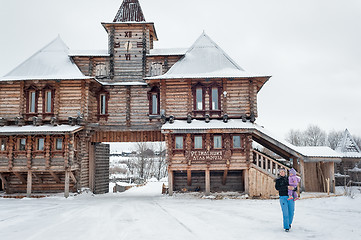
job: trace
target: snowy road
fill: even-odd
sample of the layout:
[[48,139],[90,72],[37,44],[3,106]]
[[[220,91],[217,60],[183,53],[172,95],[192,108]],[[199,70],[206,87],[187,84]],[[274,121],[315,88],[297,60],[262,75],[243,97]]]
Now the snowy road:
[[177,239],[278,239],[339,239],[346,238],[361,239],[361,194],[354,199],[344,197],[301,200],[297,202],[295,219],[292,231],[288,233],[283,232],[281,214],[278,200],[220,200],[200,199],[187,195],[169,197],[160,195],[161,183],[149,183],[146,187],[133,188],[123,193],[92,196],[87,194],[77,196],[66,199],[58,196],[39,199],[0,199],[0,240],[33,239],[41,240],[46,239],[144,239],[148,240]]

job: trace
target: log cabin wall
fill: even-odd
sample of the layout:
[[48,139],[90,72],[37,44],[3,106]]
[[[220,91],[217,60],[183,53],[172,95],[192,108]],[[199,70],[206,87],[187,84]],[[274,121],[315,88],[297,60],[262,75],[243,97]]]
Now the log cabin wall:
[[20,91],[22,83],[19,81],[14,81],[12,82],[1,82],[0,85],[0,117],[7,118],[14,118],[22,114],[22,107],[20,103],[22,100],[21,101],[22,96]]
[[[161,90],[160,95],[160,105],[161,109],[164,109],[167,116],[173,115],[177,119],[185,119],[188,113],[192,113],[192,117],[199,118],[203,118],[205,114],[209,114],[211,118],[220,118],[225,114],[227,114],[229,118],[239,118],[244,116],[250,118],[252,114],[256,117],[258,116],[257,105],[257,86],[249,79],[168,79],[157,81],[151,80],[147,82],[151,85],[159,85]],[[204,95],[203,99],[204,103],[204,110],[200,111],[195,111],[194,100],[195,96],[194,89],[198,87],[198,86],[204,89]],[[212,86],[218,87],[220,104],[219,111],[211,111],[210,100],[211,95],[210,93]]]
[[[94,76],[98,78],[98,79],[102,79],[109,80],[109,73],[110,65],[109,67],[110,61],[110,57],[106,56],[72,56],[73,61],[74,61],[82,73],[86,76]],[[104,65],[104,75],[100,75],[100,74],[97,70],[97,65]]]

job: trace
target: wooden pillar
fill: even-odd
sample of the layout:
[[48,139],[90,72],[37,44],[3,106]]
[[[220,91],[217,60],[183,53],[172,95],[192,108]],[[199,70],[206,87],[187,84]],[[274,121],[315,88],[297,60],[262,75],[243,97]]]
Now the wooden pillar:
[[168,170],[168,191],[170,196],[174,195],[173,194],[173,172],[172,170]]
[[190,186],[192,185],[191,172],[191,171],[189,168],[187,171],[187,185]]
[[330,174],[329,172],[330,176],[329,176],[330,178],[330,188],[332,193],[335,193],[335,183],[334,168],[334,162],[330,162],[329,164]]
[[301,179],[301,190],[304,191],[306,190],[305,181],[305,171],[304,173],[305,164],[303,159],[299,159]]
[[69,197],[69,191],[70,175],[69,170],[66,170],[65,173],[65,184],[64,193],[64,197],[67,197],[65,198]]
[[244,189],[245,193],[249,194],[249,169],[245,169],[244,171],[243,169],[244,177]]
[[205,193],[206,195],[210,195],[210,171],[208,167],[205,172]]
[[28,171],[27,174],[27,197],[30,197],[31,196],[32,188],[32,171]]
[[89,187],[94,193],[94,185],[95,167],[95,154],[94,145],[89,142],[89,161]]

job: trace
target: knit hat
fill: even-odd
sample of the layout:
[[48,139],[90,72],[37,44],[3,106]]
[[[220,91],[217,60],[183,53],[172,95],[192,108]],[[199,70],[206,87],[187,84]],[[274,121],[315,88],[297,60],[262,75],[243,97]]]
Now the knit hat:
[[297,172],[296,171],[294,168],[291,168],[289,171],[290,174],[295,175],[296,175]]

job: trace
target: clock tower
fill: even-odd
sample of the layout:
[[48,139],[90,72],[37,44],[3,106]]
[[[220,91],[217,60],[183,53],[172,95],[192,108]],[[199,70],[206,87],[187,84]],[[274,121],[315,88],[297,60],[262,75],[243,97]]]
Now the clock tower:
[[117,13],[112,23],[102,23],[102,24],[108,33],[108,51],[110,55],[110,62],[109,66],[110,70],[110,78],[112,82],[142,82],[146,74],[146,55],[153,46],[153,41],[158,41],[154,25],[152,22],[146,22],[140,5],[138,0],[124,0]]

